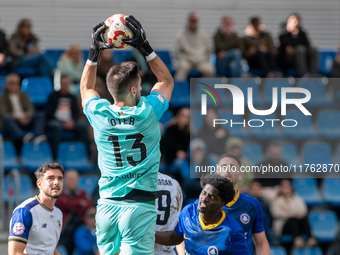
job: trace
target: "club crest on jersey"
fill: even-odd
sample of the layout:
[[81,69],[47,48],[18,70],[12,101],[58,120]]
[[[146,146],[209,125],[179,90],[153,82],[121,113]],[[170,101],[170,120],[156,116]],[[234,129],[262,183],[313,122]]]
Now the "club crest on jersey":
[[240,221],[244,224],[248,224],[250,221],[250,216],[246,213],[242,214],[240,217]]
[[17,235],[19,235],[23,234],[23,233],[25,229],[24,225],[22,223],[18,222],[14,224],[13,229],[13,233]]
[[156,95],[161,102],[164,103],[164,98],[159,94]]
[[210,246],[207,251],[208,253],[208,255],[218,255],[218,249],[214,246]]

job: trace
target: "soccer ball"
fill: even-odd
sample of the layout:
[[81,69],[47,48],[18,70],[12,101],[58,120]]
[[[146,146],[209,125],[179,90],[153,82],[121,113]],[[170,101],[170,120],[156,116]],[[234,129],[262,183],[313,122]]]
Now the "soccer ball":
[[106,27],[106,29],[102,36],[104,41],[111,44],[115,49],[120,50],[126,49],[130,47],[131,46],[126,44],[121,40],[123,36],[127,36],[129,38],[133,38],[134,36],[132,31],[126,26],[125,25],[125,20],[127,16],[128,15],[120,14],[115,14],[110,17],[105,21]]

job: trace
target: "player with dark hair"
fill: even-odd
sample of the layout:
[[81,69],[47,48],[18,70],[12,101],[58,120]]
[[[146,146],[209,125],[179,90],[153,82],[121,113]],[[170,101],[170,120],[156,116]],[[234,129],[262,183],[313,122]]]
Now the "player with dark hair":
[[101,171],[101,177],[99,181],[100,195],[98,202],[96,218],[97,230],[97,243],[101,254],[154,254],[154,237],[157,214],[155,203],[158,187],[158,172],[160,160],[159,143],[160,139],[159,120],[163,114],[168,108],[173,88],[173,79],[168,69],[151,48],[141,24],[132,16],[128,16],[125,25],[131,29],[134,34],[133,38],[123,37],[123,41],[137,49],[148,62],[158,81],[154,86],[149,96],[141,97],[141,78],[138,73],[139,68],[137,64],[132,62],[125,62],[112,66],[107,75],[107,83],[108,89],[115,102],[112,106],[107,99],[101,99],[95,89],[97,64],[102,50],[113,47],[109,44],[104,42],[100,35],[105,31],[106,27],[104,22],[95,25],[93,29],[92,42],[88,59],[85,65],[80,85],[82,104],[84,112],[93,128],[95,140],[98,151],[98,164]]
[[256,254],[263,255],[270,255],[270,248],[265,234],[263,222],[263,215],[260,202],[255,198],[251,197],[239,192],[238,187],[238,183],[242,178],[242,172],[240,172],[241,163],[238,158],[230,154],[224,154],[219,157],[218,166],[223,170],[215,172],[219,175],[229,180],[233,185],[235,191],[235,195],[233,198],[224,208],[228,215],[235,219],[243,229],[246,236],[249,251],[252,253],[252,240],[254,240],[256,248]]
[[39,189],[39,195],[26,200],[14,209],[10,223],[10,231],[8,241],[8,255],[27,254],[49,254],[60,255],[56,248],[62,228],[62,213],[58,208],[54,206],[57,198],[61,195],[63,187],[64,168],[57,163],[46,163],[40,167],[35,173],[37,179],[36,183]]
[[236,221],[222,210],[222,207],[233,199],[235,192],[233,186],[230,181],[217,175],[206,175],[201,178],[201,184],[203,188],[199,197],[198,204],[194,203],[187,206],[183,209],[180,215],[178,224],[173,231],[161,232],[156,232],[156,243],[167,245],[173,245],[180,244],[184,239],[185,247],[185,254],[205,255],[228,254],[242,255],[245,254],[250,255],[246,242],[244,233],[242,229]]

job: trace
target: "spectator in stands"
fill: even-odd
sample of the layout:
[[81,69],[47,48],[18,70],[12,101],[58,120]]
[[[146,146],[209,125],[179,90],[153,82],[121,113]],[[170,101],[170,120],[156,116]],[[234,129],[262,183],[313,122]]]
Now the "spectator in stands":
[[224,154],[225,144],[229,136],[228,132],[225,128],[221,127],[214,127],[214,122],[213,124],[214,119],[218,119],[219,118],[215,110],[211,108],[207,110],[207,113],[204,119],[204,122],[198,134],[199,139],[200,138],[206,143],[209,153],[213,153],[219,155]]
[[84,61],[82,52],[79,46],[72,44],[74,45],[70,45],[67,51],[61,55],[58,65],[61,73],[62,74],[69,76],[73,84],[72,85],[70,90],[72,94],[73,94],[78,97],[80,93],[79,85],[84,65]]
[[[273,141],[269,146],[267,152],[267,157],[264,161],[257,165],[267,166],[269,170],[269,167],[288,167],[288,163],[282,160],[281,161],[282,150],[281,145],[277,142]],[[261,173],[256,173],[255,176],[260,183],[264,186],[270,186],[272,187],[280,184],[280,179],[278,179],[278,173],[273,172],[269,173],[270,172],[266,173],[264,177]],[[289,174],[285,172],[286,178],[290,178]]]
[[279,37],[280,44],[279,53],[279,57],[282,69],[286,75],[287,73],[287,68],[297,68],[299,72],[299,76],[302,77],[306,75],[309,67],[310,71],[310,75],[315,78],[318,74],[318,49],[311,47],[310,42],[305,31],[303,29],[301,25],[301,18],[299,14],[293,13],[287,20],[286,26],[283,32]]
[[[294,237],[293,244],[294,247],[312,246],[316,245],[316,240],[313,236],[312,238],[311,235],[309,223],[307,218],[308,210],[306,203],[297,195],[295,193],[290,179],[282,179],[280,186],[280,191],[277,197],[271,202],[270,207],[271,213],[274,219],[273,224],[273,229],[275,234],[279,237],[283,234],[291,235]],[[307,236],[307,243],[301,236],[303,235]]]
[[68,170],[65,174],[65,187],[62,194],[58,199],[56,205],[63,213],[63,228],[60,242],[67,248],[68,254],[73,254],[74,245],[73,240],[73,236],[76,230],[81,224],[85,223],[85,213],[89,208],[93,206],[91,199],[87,197],[86,191],[81,189],[78,187],[79,179],[79,175],[77,170]]
[[215,69],[210,63],[210,57],[211,53],[210,40],[207,34],[203,31],[199,29],[199,16],[195,13],[189,13],[187,20],[187,24],[184,31],[177,38],[175,44],[175,55],[177,62],[177,70],[175,75],[175,79],[183,80],[187,79],[189,71],[192,69],[196,69],[202,73],[204,77],[213,77],[215,74]]
[[5,32],[1,29],[0,30],[0,69],[4,69],[6,73],[11,72],[12,70],[12,60],[10,56],[9,58],[8,51],[8,43],[7,41]]
[[214,42],[216,58],[216,69],[226,69],[230,72],[230,77],[238,77],[243,73],[242,66],[242,61],[243,43],[242,38],[240,38],[234,30],[234,26],[232,17],[228,16],[224,16],[221,23],[220,27],[216,32],[214,36]]
[[46,107],[46,112],[47,130],[52,131],[52,148],[54,156],[56,159],[58,145],[61,140],[63,131],[72,131],[77,136],[78,140],[82,141],[88,147],[89,142],[88,135],[88,125],[86,121],[78,120],[79,111],[78,104],[77,100],[75,96],[69,93],[69,87],[71,83],[70,79],[67,75],[62,75],[60,80],[61,86],[59,91],[55,91],[49,96],[48,103]]
[[181,108],[177,113],[169,127],[165,130],[165,134],[161,141],[161,151],[164,156],[165,161],[166,165],[170,166],[177,157],[183,159],[187,158],[187,151],[189,146],[190,140],[190,112],[189,108]]
[[106,84],[106,76],[110,68],[114,65],[113,58],[113,50],[109,49],[106,49],[102,51],[101,55],[100,62],[97,67],[97,76],[99,76]]
[[52,75],[53,67],[48,58],[38,50],[38,39],[31,31],[32,25],[29,19],[20,20],[15,33],[11,37],[9,41],[9,50],[10,54],[13,58],[13,61],[16,67],[30,67],[35,68],[40,76],[44,76],[51,77]]
[[265,31],[265,25],[261,24],[261,21],[259,17],[250,17],[250,23],[244,31],[245,35],[243,39],[244,45],[244,55],[248,62],[250,68],[256,69],[260,69],[264,73],[263,77],[274,77],[276,74],[276,63],[275,59],[277,52],[274,42],[271,35]]
[[[45,117],[43,113],[34,111],[34,107],[30,100],[29,96],[21,90],[21,84],[20,77],[14,73],[6,75],[6,84],[3,93],[0,98],[0,117],[2,118],[3,126],[6,135],[9,135],[16,145],[17,149],[20,148],[22,142],[32,142],[30,141],[41,142],[47,140],[46,136],[44,135]],[[25,134],[25,131],[31,131],[33,128],[33,132],[29,132]]]
[[338,46],[338,50],[337,54],[333,63],[331,77],[338,78],[340,78],[340,43]]
[[[235,137],[231,137],[226,141],[225,148],[225,153],[230,154],[236,157],[240,160],[242,166],[247,167],[245,166],[250,166],[250,162],[249,161],[246,157],[242,156],[242,152],[243,142],[241,138]],[[238,183],[238,189],[243,193],[248,193],[251,184],[254,178],[254,174],[251,172],[244,172],[242,176],[242,178]]]
[[99,255],[98,248],[96,242],[96,237],[95,233],[96,229],[96,222],[95,218],[96,210],[93,206],[86,211],[85,216],[85,224],[78,227],[74,235],[75,253],[77,255]]

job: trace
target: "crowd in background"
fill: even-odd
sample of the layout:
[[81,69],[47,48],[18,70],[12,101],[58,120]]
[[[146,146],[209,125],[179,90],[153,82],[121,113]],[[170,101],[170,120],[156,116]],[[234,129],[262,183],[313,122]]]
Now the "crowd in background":
[[[74,138],[86,144],[91,159],[96,163],[96,150],[92,131],[82,112],[79,102],[79,84],[85,59],[79,46],[72,44],[59,59],[57,71],[49,60],[38,48],[38,39],[32,31],[32,22],[28,19],[24,19],[19,22],[16,32],[7,40],[5,33],[0,30],[0,67],[6,76],[6,84],[0,98],[0,128],[5,138],[14,142],[19,156],[22,143],[32,142],[39,143],[49,140],[55,160],[57,158],[58,146],[63,139],[63,132],[72,132]],[[191,12],[187,18],[186,27],[176,39],[174,53],[177,69],[174,78],[178,80],[184,80],[190,77],[190,70],[195,69],[204,77],[214,77],[222,74],[228,77],[250,77],[249,69],[258,69],[261,77],[287,77],[289,69],[297,69],[297,77],[318,77],[318,51],[311,43],[301,23],[301,17],[297,14],[292,14],[282,25],[282,31],[279,36],[279,46],[275,45],[273,38],[259,17],[251,17],[243,35],[238,35],[233,29],[234,19],[228,16],[222,17],[221,22],[213,38],[209,38],[206,33],[199,28],[199,15]],[[201,189],[197,179],[190,178],[190,169],[198,165],[208,165],[215,162],[216,158],[208,156],[208,152],[217,156],[227,152],[239,158],[243,166],[250,165],[249,160],[242,155],[242,139],[231,136],[225,128],[213,128],[211,119],[217,118],[217,113],[210,109],[202,126],[197,132],[199,138],[189,140],[193,129],[190,125],[190,109],[185,107],[178,109],[171,109],[176,115],[166,126],[161,126],[162,133],[161,146],[162,158],[161,171],[171,175],[179,181],[188,200],[198,197]],[[267,239],[274,244],[283,233],[295,236],[287,249],[291,247],[314,246],[317,242],[311,235],[307,217],[308,209],[305,202],[295,194],[290,179],[261,179],[250,173],[239,183],[239,190],[260,199],[264,215]],[[94,222],[95,207],[98,196],[98,188],[90,197],[78,188],[79,175],[77,170],[68,170],[65,177],[65,190],[56,205],[63,211],[64,226],[61,242],[71,255],[74,249],[80,254],[98,254],[95,247]],[[39,76],[49,77],[54,83],[55,91],[51,93],[45,106],[37,108],[33,106],[28,95],[21,90],[21,76],[15,73],[17,68],[34,68]],[[101,56],[101,61],[97,71],[96,89],[100,96],[114,102],[106,87],[106,73],[113,64],[113,51],[105,50]],[[133,52],[132,56],[129,60],[138,62],[143,84],[143,93],[147,94],[156,80],[145,60],[137,52]],[[268,158],[260,164],[273,165],[288,164],[281,160],[281,150],[279,144],[273,142],[268,148]],[[333,64],[331,77],[340,77],[340,48]],[[211,53],[216,55],[215,65],[211,62]]]

